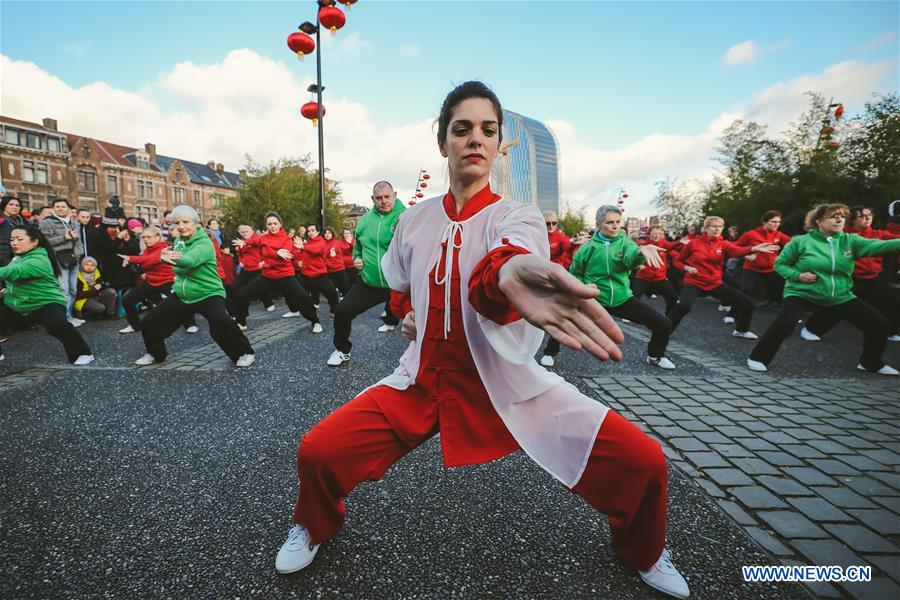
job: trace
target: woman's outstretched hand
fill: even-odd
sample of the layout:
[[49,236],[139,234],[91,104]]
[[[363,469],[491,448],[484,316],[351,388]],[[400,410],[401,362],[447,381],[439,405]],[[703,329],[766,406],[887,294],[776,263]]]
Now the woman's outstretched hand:
[[523,254],[512,257],[501,268],[499,274],[499,287],[514,307],[528,322],[544,330],[564,345],[577,350],[584,349],[601,360],[621,360],[622,356],[619,346],[624,340],[624,336],[609,314],[595,299],[597,293],[596,287],[583,284],[561,266],[533,254]]

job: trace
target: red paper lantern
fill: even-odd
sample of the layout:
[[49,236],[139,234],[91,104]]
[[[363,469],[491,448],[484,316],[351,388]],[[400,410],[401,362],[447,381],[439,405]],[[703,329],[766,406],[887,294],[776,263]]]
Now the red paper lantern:
[[844,112],[844,108],[842,104],[839,104],[835,111],[834,115],[836,119],[840,119],[842,116]]
[[291,50],[297,54],[299,60],[303,61],[304,56],[313,52],[315,48],[315,42],[312,37],[302,32],[294,32],[287,37],[287,44]]
[[420,185],[421,188],[426,188],[428,183],[423,181]]
[[617,202],[619,206],[620,204],[620,206],[624,204],[624,200],[621,199]]
[[345,6],[345,11],[349,11],[351,5],[355,4],[358,0],[338,0],[339,2]]
[[346,18],[343,11],[333,6],[327,6],[320,9],[318,14],[318,18],[321,25],[328,29],[335,35],[337,29],[342,28],[346,22]]
[[[317,126],[318,114],[318,104],[313,101],[303,104],[300,110],[302,116],[312,121],[313,127]],[[322,107],[322,116],[324,117],[326,111],[324,105]]]
[[834,133],[835,129],[834,127],[828,126],[824,126],[820,131],[820,135],[823,136],[828,136]]
[[426,173],[422,175],[422,177],[425,181],[426,180],[430,179],[430,175]]
[[414,205],[416,204],[416,200],[410,200],[408,204],[410,205]]
[[625,192],[622,196],[622,198],[627,198],[630,196],[626,193]]
[[416,194],[416,198],[423,198],[424,196],[425,195],[421,192],[417,192]]
[[833,141],[827,144],[828,148],[835,150],[839,148],[840,147],[840,143],[836,141]]

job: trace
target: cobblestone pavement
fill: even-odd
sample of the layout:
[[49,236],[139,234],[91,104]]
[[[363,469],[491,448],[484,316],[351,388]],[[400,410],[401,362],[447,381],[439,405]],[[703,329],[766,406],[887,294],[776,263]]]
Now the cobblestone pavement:
[[[855,380],[777,378],[753,372],[687,345],[674,342],[669,348],[680,357],[698,361],[718,375],[713,377],[585,377],[584,382],[598,393],[602,400],[631,420],[638,422],[661,443],[667,456],[709,494],[754,539],[785,564],[836,565],[873,565],[873,583],[842,585],[843,591],[858,597],[900,598],[900,453],[900,387],[894,378]],[[809,586],[818,596],[839,597],[842,591],[824,583]],[[646,338],[644,330],[623,324],[627,336]]]

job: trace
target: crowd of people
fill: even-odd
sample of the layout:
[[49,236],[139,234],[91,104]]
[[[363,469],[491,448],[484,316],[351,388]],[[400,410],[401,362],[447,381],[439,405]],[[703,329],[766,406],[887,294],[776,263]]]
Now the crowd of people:
[[[621,360],[623,336],[612,315],[650,330],[646,363],[668,371],[677,367],[666,353],[670,338],[701,296],[716,297],[735,338],[756,341],[745,364],[753,371],[766,371],[784,341],[805,318],[802,338],[815,342],[844,318],[864,333],[858,369],[886,375],[899,374],[882,360],[887,342],[900,342],[900,296],[882,275],[885,255],[893,259],[900,248],[900,200],[891,204],[889,229],[872,229],[872,208],[822,203],[808,212],[804,234],[791,237],[781,232],[781,213],[771,209],[761,216],[761,225],[741,235],[716,215],[674,237],[659,226],[626,234],[620,207],[605,204],[597,210],[593,231],[562,232],[557,214],[500,198],[489,188],[489,173],[502,141],[502,111],[496,95],[481,82],[465,82],[446,96],[438,121],[437,146],[448,162],[449,192],[406,208],[387,180],[373,185],[372,208],[351,232],[309,224],[288,230],[278,212],[260,215],[260,222],[239,224],[234,236],[226,235],[216,218],[203,223],[192,207],[180,204],[156,222],[127,217],[117,198],[110,198],[102,215],[74,209],[65,198],[25,216],[15,195],[4,196],[0,209],[0,342],[37,323],[62,344],[70,363],[89,365],[95,356],[78,329],[89,319],[126,319],[120,334],[141,333],[146,351],[134,364],[147,366],[167,360],[166,339],[180,330],[197,333],[196,314],[208,321],[210,335],[237,367],[249,367],[257,359],[247,335],[249,308],[257,300],[270,312],[278,295],[289,308],[283,318],[302,317],[321,335],[320,302],[323,297],[333,322],[333,351],[325,363],[334,368],[351,360],[352,320],[372,307],[382,306],[382,333],[398,327],[411,342],[395,371],[334,411],[303,436],[296,458],[300,488],[289,533],[275,560],[278,573],[293,573],[310,565],[320,545],[340,531],[346,510],[343,500],[360,481],[379,479],[394,462],[439,431],[446,467],[487,462],[521,449],[572,491],[609,517],[614,548],[648,585],[675,597],[688,597],[688,587],[665,548],[667,473],[660,447],[634,425],[569,384],[551,370],[563,345],[605,360]],[[780,313],[760,337],[750,330],[760,292]],[[663,311],[644,299],[649,295],[664,299]],[[549,334],[538,364],[533,358]]]

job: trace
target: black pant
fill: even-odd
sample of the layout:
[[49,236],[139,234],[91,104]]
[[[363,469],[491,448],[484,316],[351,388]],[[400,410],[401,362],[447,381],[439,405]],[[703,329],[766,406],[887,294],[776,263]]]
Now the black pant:
[[[144,302],[148,300],[152,300],[156,302],[161,302],[164,295],[170,295],[172,284],[168,283],[160,286],[155,286],[151,285],[145,281],[141,281],[138,285],[131,289],[123,295],[122,302],[125,312],[125,316],[128,323],[136,332],[141,330],[140,312],[137,307]],[[187,328],[196,324],[193,313],[186,314],[182,325]]]
[[347,277],[346,272],[342,270],[343,271],[331,272],[327,273],[329,278],[343,297],[349,290],[351,285]]
[[[864,279],[854,278],[853,290],[856,295],[883,315],[889,322],[887,332],[888,336],[900,334],[900,292],[891,286],[882,275],[873,279]],[[815,335],[822,336],[832,329],[840,320],[841,316],[832,311],[817,311],[806,321],[806,328]]]
[[[66,307],[61,304],[52,303],[43,306],[27,315],[17,313],[4,304],[0,304],[0,330],[22,328],[34,323],[42,325],[51,336],[62,342],[68,360],[72,364],[80,355],[91,355],[92,351],[82,336],[66,318]],[[0,346],[0,354],[4,353]]]
[[[604,307],[611,315],[628,320],[634,323],[646,326],[651,332],[651,338],[648,344],[647,352],[649,357],[658,358],[664,356],[671,332],[671,323],[668,318],[648,305],[642,302],[635,297],[631,297],[619,306],[611,308]],[[560,344],[555,338],[550,337],[543,352],[545,355],[556,356],[560,349]]]
[[[257,278],[262,276],[260,270],[250,271],[246,269],[242,269],[237,275],[226,291],[226,306],[230,314],[234,315],[234,297],[241,289],[253,281]],[[274,304],[270,294],[264,294],[259,299],[266,308]]]
[[726,305],[731,306],[735,320],[735,330],[741,332],[749,331],[750,324],[755,306],[753,299],[730,285],[723,283],[712,290],[705,291],[692,284],[684,284],[678,302],[669,314],[672,325],[672,332],[676,329],[683,318],[690,312],[697,297],[709,295],[719,299]]
[[782,311],[778,317],[766,330],[750,354],[751,359],[768,365],[774,357],[784,340],[791,335],[800,320],[810,309],[816,314],[825,314],[826,318],[846,319],[863,332],[863,350],[859,362],[866,370],[876,371],[884,365],[882,357],[887,342],[888,332],[888,322],[886,318],[864,301],[858,298],[836,306],[823,306],[798,297],[788,297],[783,300]]
[[[391,291],[387,288],[376,288],[365,283],[361,278],[357,278],[356,282],[340,302],[335,312],[333,341],[335,348],[344,353],[350,353],[352,346],[350,340],[352,321],[356,316],[377,305],[389,301]],[[389,325],[396,325],[400,320],[386,308],[387,316],[382,320]]]
[[211,337],[234,363],[242,355],[254,353],[249,341],[225,310],[225,299],[220,296],[213,296],[196,303],[186,304],[175,295],[171,294],[147,314],[143,321],[142,335],[147,351],[158,361],[163,361],[167,356],[165,339],[182,325],[187,315],[200,314],[208,321]]
[[298,274],[297,278],[304,289],[308,291],[314,305],[319,303],[319,293],[324,295],[329,304],[331,314],[335,313],[339,302],[337,289],[332,281],[327,275],[323,275],[313,278],[308,277],[302,274]]
[[345,277],[347,278],[348,284],[352,287],[355,283],[357,279],[358,275],[358,270],[354,267],[352,267],[344,270]]
[[678,297],[671,282],[667,280],[655,281],[650,281],[636,277],[632,285],[632,290],[634,297],[640,299],[643,295],[654,293],[663,297],[665,301],[665,313],[668,315],[674,307],[677,301]]
[[277,290],[281,292],[289,309],[293,312],[299,311],[307,319],[314,324],[319,322],[316,311],[311,300],[295,276],[289,276],[278,279],[267,278],[263,275],[243,286],[234,296],[232,305],[234,318],[240,325],[245,325],[250,305],[252,301]]

